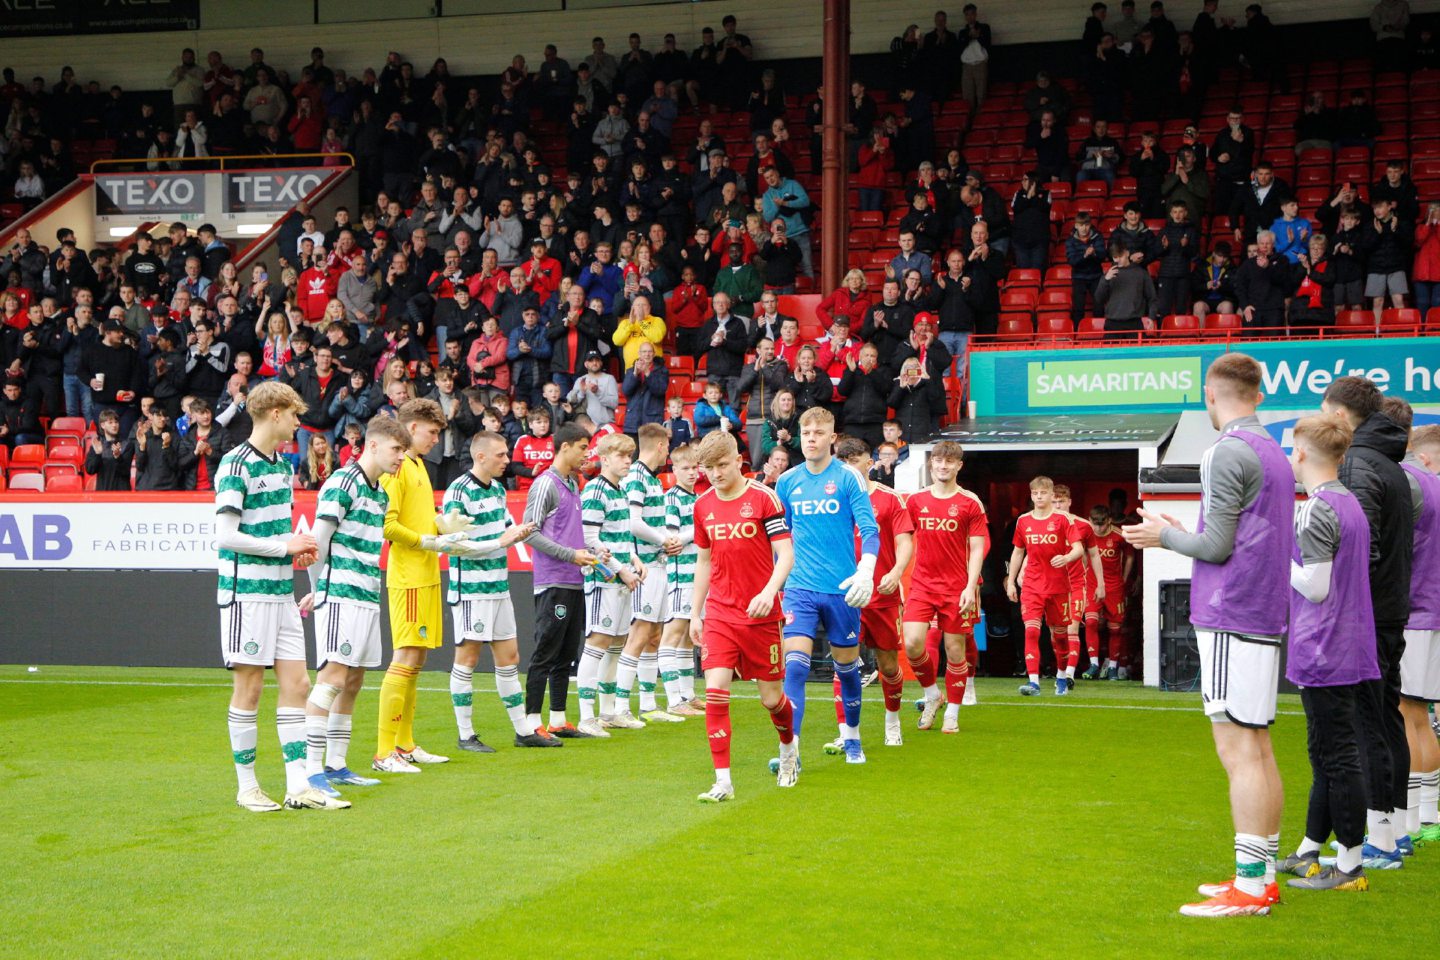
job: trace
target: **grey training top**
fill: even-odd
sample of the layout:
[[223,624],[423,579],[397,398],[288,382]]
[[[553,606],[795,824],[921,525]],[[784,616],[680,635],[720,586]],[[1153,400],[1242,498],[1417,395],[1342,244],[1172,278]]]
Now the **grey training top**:
[[1338,516],[1330,504],[1313,495],[1324,490],[1348,495],[1348,490],[1337,481],[1329,481],[1316,487],[1310,498],[1298,507],[1295,527],[1296,541],[1301,553],[1303,564],[1332,562],[1340,546],[1341,534]]
[[[1408,471],[1404,471],[1409,488],[1412,506],[1412,523],[1419,524],[1424,504],[1424,499],[1419,480]],[[1423,465],[1413,451],[1407,451],[1405,456],[1401,462],[1414,465],[1423,469]]]
[[1238,418],[1225,425],[1220,440],[1210,447],[1201,458],[1202,512],[1204,531],[1199,533],[1168,527],[1161,531],[1161,546],[1185,556],[1211,563],[1224,563],[1232,553],[1239,516],[1259,496],[1263,481],[1262,463],[1254,450],[1245,442],[1225,442],[1226,435],[1241,429],[1263,436],[1268,435],[1255,415]]

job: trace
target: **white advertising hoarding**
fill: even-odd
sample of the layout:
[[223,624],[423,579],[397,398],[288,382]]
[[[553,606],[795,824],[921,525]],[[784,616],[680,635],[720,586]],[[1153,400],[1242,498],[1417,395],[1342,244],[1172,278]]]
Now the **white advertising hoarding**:
[[206,570],[216,566],[216,520],[214,502],[139,502],[116,503],[38,500],[0,502],[0,566],[11,568]]

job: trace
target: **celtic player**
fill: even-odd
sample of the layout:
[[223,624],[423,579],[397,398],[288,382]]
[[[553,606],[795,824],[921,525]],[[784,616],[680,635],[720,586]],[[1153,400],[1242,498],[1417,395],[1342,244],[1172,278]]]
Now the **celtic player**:
[[606,727],[641,728],[645,723],[627,714],[617,716],[604,708],[610,705],[602,703],[602,718],[596,718],[597,689],[614,699],[614,686],[607,690],[600,683],[607,656],[618,657],[631,622],[632,592],[639,589],[646,569],[635,555],[629,505],[621,486],[629,472],[635,448],[633,440],[621,433],[606,436],[596,447],[601,473],[584,487],[581,500],[582,521],[586,548],[600,559],[600,563],[584,568],[586,637],[577,674],[581,720],[578,729],[594,736],[609,737]]
[[367,670],[380,666],[382,656],[379,603],[381,587],[380,559],[388,497],[380,483],[380,477],[396,472],[410,444],[409,433],[394,419],[377,416],[370,421],[359,460],[331,475],[318,494],[313,532],[317,546],[317,561],[310,569],[312,592],[299,602],[302,613],[313,609],[316,617],[317,675],[306,704],[306,772],[310,786],[332,797],[340,797],[333,784],[372,786],[381,782],[349,771],[346,756],[351,734],[354,704]]
[[697,497],[695,486],[699,477],[698,446],[684,444],[670,451],[670,459],[676,483],[665,495],[665,527],[678,546],[674,553],[667,550],[666,569],[667,599],[665,624],[659,652],[659,666],[667,700],[667,712],[681,716],[704,716],[704,699],[696,697],[694,683],[695,675],[693,645],[690,639],[694,578],[697,549],[694,544],[694,507]]
[[217,596],[223,661],[233,672],[233,691],[227,719],[238,783],[237,804],[250,812],[268,812],[282,809],[260,789],[254,770],[258,735],[257,710],[266,668],[273,667],[279,687],[276,721],[286,772],[285,806],[300,809],[337,809],[350,806],[309,787],[305,774],[305,701],[309,691],[304,638],[299,609],[294,600],[292,557],[303,566],[315,561],[316,542],[312,535],[292,532],[292,471],[288,461],[278,455],[277,448],[292,437],[307,406],[290,386],[268,381],[250,393],[246,409],[254,424],[250,439],[224,456],[216,472],[215,491],[219,555]]
[[494,660],[497,690],[515,731],[514,743],[518,747],[560,747],[561,741],[537,730],[537,726],[526,718],[518,672],[519,657],[514,610],[509,589],[508,547],[535,532],[532,524],[515,525],[508,510],[503,480],[509,461],[507,442],[501,435],[483,430],[471,439],[472,469],[456,479],[445,492],[442,510],[448,520],[459,516],[466,524],[465,531],[479,554],[474,557],[460,557],[451,562],[447,600],[452,612],[456,650],[449,684],[458,727],[458,747],[471,752],[495,752],[477,737],[472,722],[473,673],[479,661],[481,648],[488,643]]
[[637,558],[656,574],[647,577],[632,595],[632,620],[627,641],[619,660],[616,685],[615,712],[617,716],[630,716],[630,694],[638,674],[640,686],[640,708],[645,721],[681,722],[684,718],[658,708],[655,692],[659,671],[659,649],[662,625],[667,618],[667,581],[659,572],[663,559],[679,549],[679,541],[665,530],[665,490],[656,473],[666,462],[669,452],[669,434],[663,425],[651,423],[639,427],[639,455],[629,470],[624,487],[630,510],[630,530],[634,538]]

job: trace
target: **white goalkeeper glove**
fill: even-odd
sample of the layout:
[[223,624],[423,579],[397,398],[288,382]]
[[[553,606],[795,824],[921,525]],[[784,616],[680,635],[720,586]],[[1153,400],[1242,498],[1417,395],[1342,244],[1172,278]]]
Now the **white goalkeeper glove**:
[[838,584],[840,588],[846,591],[844,598],[846,604],[854,608],[863,608],[871,601],[874,591],[874,572],[876,564],[876,556],[872,554],[863,554],[857,564],[855,574]]
[[458,510],[452,510],[437,517],[436,522],[437,529],[441,535],[446,535],[469,532],[471,525],[471,519]]
[[421,542],[421,548],[431,552],[441,553],[452,556],[472,556],[478,553],[473,542],[465,539],[464,531],[436,536],[423,536]]

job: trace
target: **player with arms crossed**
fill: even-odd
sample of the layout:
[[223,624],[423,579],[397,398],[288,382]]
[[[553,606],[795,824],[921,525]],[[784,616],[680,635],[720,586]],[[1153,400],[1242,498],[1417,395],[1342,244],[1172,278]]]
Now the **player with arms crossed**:
[[[1091,663],[1084,676],[1089,679],[1129,680],[1128,646],[1129,640],[1125,624],[1126,598],[1134,566],[1134,554],[1115,525],[1108,506],[1098,505],[1091,509],[1090,518],[1095,546],[1101,564],[1101,581],[1104,587],[1103,597],[1091,594],[1088,599],[1085,616],[1088,637],[1092,638]],[[1099,634],[1102,613],[1109,644],[1109,655],[1101,662]]]
[[1276,599],[1288,595],[1296,485],[1290,462],[1256,417],[1263,369],[1252,357],[1232,351],[1212,362],[1203,383],[1207,412],[1220,437],[1201,457],[1201,518],[1194,534],[1173,518],[1140,511],[1141,523],[1121,528],[1127,542],[1137,549],[1165,548],[1192,558],[1191,620],[1197,632],[1204,713],[1212,720],[1213,739],[1230,783],[1230,805],[1234,825],[1235,877],[1231,882],[1201,889],[1210,899],[1181,907],[1182,915],[1197,917],[1224,917],[1267,914],[1280,895],[1274,879],[1284,794],[1268,731],[1275,718],[1280,656],[1289,610]]
[[[1294,425],[1293,469],[1310,497],[1296,509],[1294,527],[1296,546],[1291,565],[1290,619],[1286,677],[1300,688],[1307,725],[1307,740],[1313,773],[1304,836],[1295,854],[1285,859],[1278,869],[1298,875],[1287,886],[1305,889],[1367,890],[1369,885],[1361,862],[1366,813],[1358,709],[1364,683],[1379,678],[1369,583],[1369,527],[1363,510],[1355,496],[1340,484],[1337,471],[1352,438],[1349,424],[1325,417],[1305,417]],[[1317,855],[1333,829],[1339,845],[1336,862],[1322,868]]]
[[315,611],[317,674],[306,705],[306,766],[309,785],[334,799],[340,796],[334,785],[373,786],[381,781],[350,772],[346,756],[351,734],[355,700],[363,685],[365,671],[379,666],[383,655],[380,625],[381,558],[384,518],[389,502],[379,479],[397,470],[411,441],[407,431],[394,419],[375,416],[368,425],[360,459],[330,476],[317,496],[313,533],[317,544],[317,562],[309,568],[313,591],[299,602],[302,612]]
[[[782,474],[775,491],[788,516],[797,558],[784,592],[785,693],[794,706],[794,730],[797,743],[803,719],[806,681],[809,674],[817,625],[823,622],[836,673],[840,681],[845,722],[841,738],[847,763],[865,763],[859,732],[862,685],[858,655],[860,610],[872,600],[879,547],[879,530],[867,490],[867,480],[856,470],[831,456],[835,435],[833,414],[820,406],[806,411],[800,418],[801,444],[805,462]],[[852,542],[858,528],[862,549],[858,563],[846,545]]]
[[[861,612],[861,642],[874,651],[885,707],[885,746],[903,746],[899,712],[902,700],[904,679],[899,667],[901,596],[901,580],[912,559],[914,543],[914,526],[899,495],[888,487],[867,479],[868,492],[880,532],[878,560],[873,574],[875,591],[871,601]],[[866,477],[872,463],[870,446],[862,439],[846,436],[836,446],[836,457]],[[833,681],[837,718],[842,734],[823,748],[827,754],[843,753],[843,736],[846,723],[839,674]]]
[[639,428],[638,457],[631,466],[624,483],[630,514],[630,530],[634,539],[637,558],[649,572],[632,596],[632,619],[628,638],[620,658],[616,681],[615,710],[617,715],[631,716],[630,694],[638,675],[640,687],[640,707],[643,720],[655,722],[682,722],[683,717],[658,709],[655,694],[656,681],[660,673],[659,652],[662,625],[667,618],[668,584],[663,572],[665,559],[680,548],[679,541],[665,531],[665,489],[655,472],[664,466],[669,454],[669,433],[663,425],[649,422]]
[[519,655],[514,609],[509,587],[508,548],[535,533],[533,524],[515,524],[509,512],[503,480],[509,464],[508,446],[503,435],[482,430],[471,439],[472,467],[448,486],[441,509],[450,526],[461,526],[476,554],[458,557],[452,560],[446,599],[452,613],[456,651],[450,679],[450,690],[458,728],[457,747],[470,752],[493,753],[478,737],[473,726],[473,673],[479,662],[481,648],[488,645],[494,661],[497,691],[514,730],[514,744],[518,747],[562,747],[560,740],[540,732],[535,721],[526,717],[523,691],[518,678]]
[[1034,510],[1020,516],[1016,525],[1006,587],[1007,595],[1012,602],[1017,601],[1017,581],[1023,580],[1019,589],[1025,632],[1025,653],[1027,680],[1018,690],[1024,696],[1039,696],[1040,638],[1042,620],[1048,623],[1056,662],[1055,694],[1067,696],[1073,685],[1074,661],[1070,661],[1067,649],[1071,616],[1069,565],[1081,557],[1084,550],[1083,533],[1054,508],[1054,482],[1046,476],[1036,476],[1029,485]]
[[[1088,520],[1073,513],[1070,488],[1063,484],[1056,484],[1054,497],[1055,509],[1064,515],[1078,533],[1083,552],[1080,558],[1068,565],[1070,600],[1066,674],[1067,680],[1073,682],[1078,665],[1082,643],[1081,632],[1083,626],[1089,623],[1085,614],[1093,600],[1103,600],[1106,595],[1098,549],[1095,539],[1094,528]],[[1086,637],[1088,658],[1093,667],[1099,663],[1098,634],[1096,627],[1090,627]]]
[[298,809],[337,809],[350,806],[308,786],[305,770],[305,702],[310,690],[300,612],[294,600],[292,558],[304,567],[314,562],[316,542],[313,536],[292,531],[292,472],[289,462],[277,454],[278,447],[291,439],[307,406],[289,385],[271,382],[259,385],[249,395],[246,409],[254,424],[250,439],[223,456],[217,471],[215,490],[219,555],[217,592],[223,660],[233,672],[233,688],[228,717],[229,733],[238,781],[237,804],[252,813],[281,810],[260,788],[254,770],[258,735],[257,712],[266,667],[274,667],[279,690],[276,721],[286,773],[285,806]]
[[667,616],[659,653],[661,676],[667,699],[667,711],[677,716],[703,716],[704,699],[696,697],[694,686],[694,656],[690,636],[690,621],[692,617],[694,576],[697,551],[694,541],[694,506],[697,499],[695,488],[699,474],[697,445],[683,444],[669,453],[676,483],[665,493],[665,525],[668,533],[678,545],[678,549],[666,558]]
[[443,601],[440,585],[439,553],[460,556],[475,553],[463,540],[464,532],[448,531],[442,536],[437,524],[433,491],[423,459],[437,443],[448,422],[435,400],[412,399],[399,406],[396,418],[410,436],[410,446],[397,472],[380,480],[390,500],[384,522],[384,535],[390,542],[386,575],[393,658],[381,684],[377,746],[372,768],[385,773],[420,773],[419,764],[444,764],[450,758],[429,753],[416,743],[413,731],[418,677],[430,650],[443,644]]
[[[986,514],[977,497],[959,486],[958,475],[963,466],[963,447],[955,441],[941,441],[930,452],[928,467],[932,480],[931,487],[908,496],[905,507],[915,529],[915,563],[904,611],[905,650],[912,670],[924,690],[919,729],[930,730],[942,702],[945,706],[942,733],[958,733],[958,716],[969,678],[968,645],[973,642],[974,624],[978,621],[980,576],[989,541]],[[931,621],[938,624],[947,659],[944,697],[937,686],[937,668],[926,647]]]
[[[624,434],[611,434],[598,445],[600,473],[586,485],[580,497],[585,546],[601,562],[584,568],[586,637],[577,673],[580,707],[579,731],[598,737],[609,737],[606,727],[643,728],[645,724],[628,713],[620,715],[613,713],[614,685],[606,691],[601,679],[608,666],[605,659],[618,660],[631,620],[632,592],[640,588],[646,569],[635,554],[629,505],[622,486],[630,468],[636,444]],[[596,717],[597,688],[613,702],[601,702],[601,718]]]
[[1401,658],[1401,713],[1405,720],[1410,757],[1405,822],[1401,831],[1415,843],[1440,842],[1440,825],[1437,821],[1437,799],[1440,795],[1440,744],[1428,723],[1428,706],[1440,700],[1440,476],[1440,425],[1432,424],[1413,429],[1413,411],[1408,403],[1399,397],[1386,397],[1382,409],[1391,420],[1411,433],[1407,453],[1401,463],[1410,485],[1414,520],[1414,542],[1410,591],[1411,609],[1404,633],[1405,648]]
[[768,710],[781,742],[777,786],[794,787],[798,776],[798,741],[793,732],[794,711],[782,685],[780,589],[793,566],[794,554],[781,503],[773,491],[743,475],[744,464],[733,435],[716,430],[699,443],[698,458],[712,486],[695,503],[694,541],[697,549],[693,587],[694,613],[690,621],[690,638],[701,650],[706,686],[706,727],[716,779],[710,790],[698,796],[700,802],[719,803],[735,798],[730,769],[731,729],[729,706],[732,679],[755,679],[762,705]]

